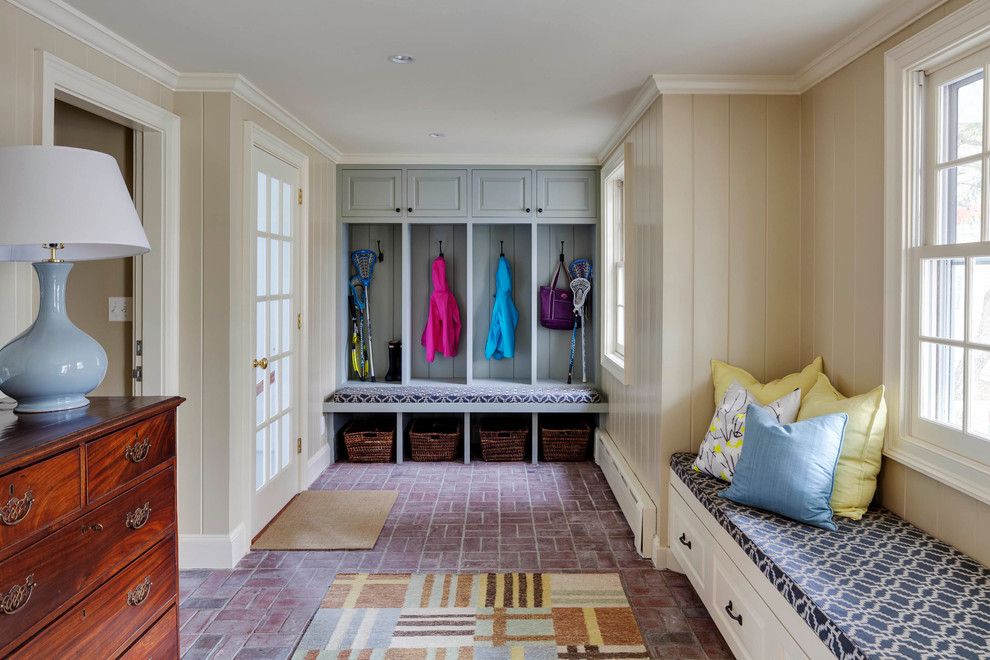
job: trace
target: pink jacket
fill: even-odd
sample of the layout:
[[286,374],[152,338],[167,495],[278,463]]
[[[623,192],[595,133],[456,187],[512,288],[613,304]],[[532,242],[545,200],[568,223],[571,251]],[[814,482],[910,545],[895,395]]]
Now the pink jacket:
[[432,275],[433,291],[430,298],[428,317],[422,336],[422,344],[426,349],[426,360],[432,364],[437,352],[447,357],[453,357],[457,355],[461,329],[461,321],[459,309],[453,294],[448,287],[446,277],[446,263],[443,256],[438,256],[432,263]]

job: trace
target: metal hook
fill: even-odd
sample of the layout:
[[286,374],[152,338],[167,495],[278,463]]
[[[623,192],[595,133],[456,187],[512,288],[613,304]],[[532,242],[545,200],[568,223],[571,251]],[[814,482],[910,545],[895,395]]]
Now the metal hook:
[[441,257],[445,256],[444,255],[442,247],[442,240],[440,240],[439,243],[439,256]]
[[381,246],[381,241],[377,239],[378,253],[378,262],[381,263],[385,261],[385,257],[382,251]]
[[504,253],[504,240],[500,240],[500,256],[505,256]]
[[563,263],[565,260],[564,249],[565,241],[561,241],[561,249],[559,257],[559,260]]

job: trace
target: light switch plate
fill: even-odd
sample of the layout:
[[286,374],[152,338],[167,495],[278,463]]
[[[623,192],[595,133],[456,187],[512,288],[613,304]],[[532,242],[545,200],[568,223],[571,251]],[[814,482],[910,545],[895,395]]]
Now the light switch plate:
[[127,322],[132,321],[132,315],[133,299],[130,297],[108,297],[109,317],[109,321],[114,322]]

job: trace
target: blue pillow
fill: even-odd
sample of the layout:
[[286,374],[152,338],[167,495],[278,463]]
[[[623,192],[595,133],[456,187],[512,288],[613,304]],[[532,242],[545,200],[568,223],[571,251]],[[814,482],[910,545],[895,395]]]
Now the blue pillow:
[[731,486],[720,492],[721,496],[738,503],[770,511],[800,522],[833,531],[837,529],[830,504],[834,478],[848,416],[844,413],[826,415],[781,426],[772,413],[752,404],[748,407],[745,422],[745,447],[739,459]]

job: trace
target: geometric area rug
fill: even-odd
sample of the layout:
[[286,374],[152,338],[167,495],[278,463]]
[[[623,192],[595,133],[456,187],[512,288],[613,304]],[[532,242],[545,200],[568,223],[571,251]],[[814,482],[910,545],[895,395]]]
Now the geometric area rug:
[[490,573],[486,574],[337,574],[298,646],[293,660],[580,660],[613,660],[650,658],[617,574]]

